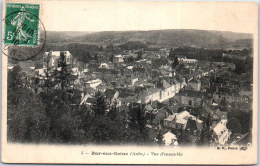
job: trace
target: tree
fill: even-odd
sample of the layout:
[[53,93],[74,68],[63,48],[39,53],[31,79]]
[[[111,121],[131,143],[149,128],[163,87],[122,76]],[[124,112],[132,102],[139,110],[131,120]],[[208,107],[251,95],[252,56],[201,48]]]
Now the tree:
[[31,82],[30,87],[34,92],[36,95],[39,91],[40,83],[40,81],[39,77],[33,77]]
[[241,125],[238,119],[234,117],[235,118],[231,118],[227,123],[226,127],[233,132],[232,133],[232,134],[236,134],[241,132]]
[[147,49],[148,46],[144,43],[139,41],[127,41],[129,42],[120,45],[118,46],[122,49],[131,50],[146,49]]
[[81,106],[77,106],[73,112],[74,115],[73,116],[74,118],[78,123],[77,129],[72,132],[72,135],[71,140],[75,142],[76,143],[83,143],[85,144],[89,142],[92,138],[92,136],[89,130],[91,126],[92,125],[93,125],[92,121],[94,118],[92,113],[91,115],[91,112],[88,107],[84,105],[79,105]]
[[18,65],[13,68],[13,69],[8,71],[8,95],[8,105],[10,104],[17,103],[18,98],[17,91],[23,88],[24,88],[24,80],[22,80],[24,74],[21,69]]
[[142,53],[143,55],[142,51],[140,51],[137,53],[138,57],[137,55],[137,60],[141,60],[142,58]]
[[239,122],[241,125],[241,134],[245,134],[249,132],[250,132],[250,128],[252,128],[252,111],[244,112],[246,111],[234,110],[236,109],[229,111],[227,113],[227,117],[228,121],[232,119],[232,118],[236,118]]
[[47,56],[46,63],[46,70],[44,71],[45,75],[44,83],[43,86],[46,90],[46,93],[49,93],[49,90],[53,88],[54,85],[52,81],[52,75],[51,68],[49,62],[50,64],[50,52]]
[[169,64],[168,59],[163,57],[159,59],[156,59],[152,60],[153,65],[158,66],[156,67],[160,67],[160,66]]
[[228,106],[228,102],[224,97],[222,100],[221,98],[220,105],[223,106]]
[[45,141],[46,139],[46,134],[48,133],[48,129],[49,123],[44,111],[44,107],[40,100],[29,90],[24,88],[17,91],[19,98],[17,102],[16,103],[8,104],[8,111],[7,116],[8,120],[7,122],[8,128],[7,126],[8,139],[9,141],[28,142],[38,142]]
[[46,134],[48,131],[48,120],[45,114],[45,110],[44,106],[39,98],[34,94],[30,88],[24,87],[26,81],[24,75],[24,74],[19,66],[15,66],[12,71],[8,71],[8,92],[7,101],[8,105],[7,112],[7,136],[9,141],[28,142],[38,142],[46,139]]
[[80,139],[77,137],[82,137],[86,136],[84,131],[82,134],[83,129],[82,131],[79,127],[81,122],[81,118],[83,117],[78,116],[76,113],[77,110],[75,110],[71,107],[67,106],[64,106],[60,108],[63,112],[60,113],[58,118],[57,116],[55,121],[52,121],[54,125],[52,128],[51,133],[52,131],[52,136],[53,142],[66,143],[71,143],[75,142]]
[[110,44],[106,46],[106,49],[112,51],[114,51],[114,47],[113,44]]
[[117,139],[119,139],[120,138],[117,124],[111,120],[110,119],[109,117],[105,116],[99,116],[98,120],[97,121],[94,117],[92,120],[92,124],[89,128],[89,135],[93,136],[92,137],[90,141],[95,143],[108,144],[115,143]]
[[198,145],[210,145],[212,139],[211,134],[212,136],[212,132],[213,131],[209,130],[209,128],[203,128],[200,133],[198,139],[196,143]]
[[[175,57],[174,51],[171,47],[168,58],[172,61],[176,58]],[[177,56],[176,55],[176,57],[177,57]]]
[[106,101],[104,94],[103,96],[102,94],[99,90],[97,93],[96,91],[94,98],[94,102],[91,107],[91,109],[93,112],[95,116],[104,115],[105,115],[107,109],[107,105],[108,105]]
[[121,144],[129,143],[128,134],[131,133],[129,129],[126,125],[125,116],[120,116],[116,107],[116,102],[114,102],[110,109],[110,111],[106,114],[100,114],[98,115],[98,119],[97,121],[97,116],[94,116],[89,119],[90,122],[88,126],[85,130],[87,132],[91,139],[89,140],[92,142],[106,144]]
[[199,137],[196,143],[198,144],[196,145],[210,145],[210,144],[212,140],[212,130],[210,128],[212,124],[212,118],[209,114],[205,121],[203,128],[200,133],[199,136]]
[[[72,116],[74,114],[71,112],[73,109],[72,105],[75,99],[70,97],[74,92],[73,88],[74,78],[71,71],[71,66],[67,62],[66,55],[62,52],[59,59],[57,67],[51,73],[51,69],[47,62],[47,69],[45,73],[45,77],[46,77],[45,81],[44,86],[46,86],[47,91],[40,94],[43,104],[44,102],[46,115],[49,119],[49,139],[53,142],[68,142],[72,141],[73,135],[77,130],[79,124],[77,123],[78,119]],[[48,63],[48,58],[47,61]]]
[[184,127],[180,128],[178,132],[179,132],[177,135],[178,143],[181,145],[187,145],[191,143],[190,133],[184,129],[182,128]]
[[117,117],[117,110],[118,112],[117,107],[117,103],[115,100],[112,104],[112,105],[109,110],[108,115],[107,113],[108,117],[112,120],[115,120]]
[[175,69],[178,67],[179,63],[177,56],[176,55],[172,64],[172,68]]
[[112,54],[110,55],[109,56],[109,61],[112,62],[114,61],[114,55]]
[[144,110],[141,109],[140,105],[136,106],[130,106],[129,117],[129,123],[128,125],[130,130],[132,130],[134,134],[132,134],[132,138],[133,138],[137,141],[135,142],[144,143],[148,140],[148,131],[146,127],[145,113]]
[[159,131],[156,138],[158,141],[156,142],[160,145],[164,144],[163,143],[163,138],[162,131],[160,129]]
[[71,66],[67,64],[66,59],[66,58],[63,52],[62,52],[60,56],[60,62],[59,60],[58,65],[55,69],[53,73],[53,81],[55,86],[56,84],[56,87],[60,87],[60,88],[62,92],[62,98],[64,101],[67,90],[71,89],[73,86],[75,78],[73,77],[71,69]]

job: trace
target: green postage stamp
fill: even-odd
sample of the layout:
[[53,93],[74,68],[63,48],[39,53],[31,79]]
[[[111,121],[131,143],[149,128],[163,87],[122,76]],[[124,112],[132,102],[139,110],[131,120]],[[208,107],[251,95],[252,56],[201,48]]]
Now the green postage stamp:
[[7,3],[6,6],[5,26],[4,42],[6,45],[25,46],[38,46],[38,37],[39,13],[40,5],[38,4],[29,4],[11,3]]

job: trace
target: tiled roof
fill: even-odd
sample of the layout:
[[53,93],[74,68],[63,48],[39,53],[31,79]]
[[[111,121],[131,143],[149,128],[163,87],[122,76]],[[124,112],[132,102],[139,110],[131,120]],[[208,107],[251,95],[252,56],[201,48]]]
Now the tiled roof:
[[201,97],[205,96],[207,95],[203,92],[188,90],[184,90],[180,92],[179,95],[180,96],[186,96],[190,97],[203,98]]
[[226,120],[222,120],[213,128],[215,129],[213,129],[216,134],[219,135],[221,132],[222,131],[226,129],[226,125],[224,124],[226,124]]
[[145,106],[145,109],[149,111],[153,111],[155,109],[149,104]]
[[96,90],[90,87],[88,87],[83,90],[89,94],[93,94],[97,91]]
[[87,98],[86,103],[88,103],[92,104],[96,101],[95,100],[94,98],[89,98],[91,97]]
[[141,92],[141,95],[145,95],[146,96],[151,95],[160,91],[160,89],[151,87],[152,88],[148,88],[148,89]]
[[218,109],[217,110],[215,113],[220,119],[227,119],[227,112],[223,112]]
[[111,97],[112,99],[116,91],[115,89],[107,89],[104,94],[105,94],[106,97],[111,99]]
[[164,89],[166,89],[170,87],[171,86],[167,81],[163,80],[162,85]]
[[39,69],[43,68],[43,64],[39,63],[37,64],[35,64],[35,69]]
[[133,96],[133,94],[129,93],[120,93],[119,96],[119,98],[126,98],[130,96]]
[[152,121],[152,123],[158,125],[162,120],[166,118],[166,110],[165,109],[162,109],[158,110],[158,111],[155,115],[155,117]]

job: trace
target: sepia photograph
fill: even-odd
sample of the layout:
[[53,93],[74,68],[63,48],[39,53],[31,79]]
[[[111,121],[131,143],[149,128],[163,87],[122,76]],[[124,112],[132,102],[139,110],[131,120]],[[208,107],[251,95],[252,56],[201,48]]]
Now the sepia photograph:
[[[80,1],[76,4],[66,1],[42,1],[34,2],[28,1],[5,0],[3,5],[2,28],[2,161],[9,163],[44,163],[129,164],[255,164],[257,160],[257,24],[257,3],[241,2],[136,2]],[[50,157],[54,148],[57,158]],[[202,162],[201,154],[209,158]],[[228,15],[226,19],[219,17],[224,14]],[[28,154],[33,154],[31,158],[26,158]],[[18,157],[14,154],[25,153]],[[74,155],[70,158],[63,159],[69,155]],[[223,155],[223,160],[217,161]],[[239,158],[234,161],[234,155]],[[128,10],[124,12],[126,5]],[[248,27],[244,28],[245,23]]]

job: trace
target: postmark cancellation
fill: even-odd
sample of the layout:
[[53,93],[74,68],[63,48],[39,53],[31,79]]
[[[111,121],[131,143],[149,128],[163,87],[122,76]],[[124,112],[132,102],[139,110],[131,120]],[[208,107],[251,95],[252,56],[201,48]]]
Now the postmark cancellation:
[[40,10],[40,4],[12,3],[7,3],[5,7],[5,16],[2,21],[4,26],[2,35],[3,35],[2,41],[3,43],[2,53],[10,58],[14,60],[23,61],[30,59],[34,57],[40,53],[44,47],[46,37],[44,25],[39,18]]

